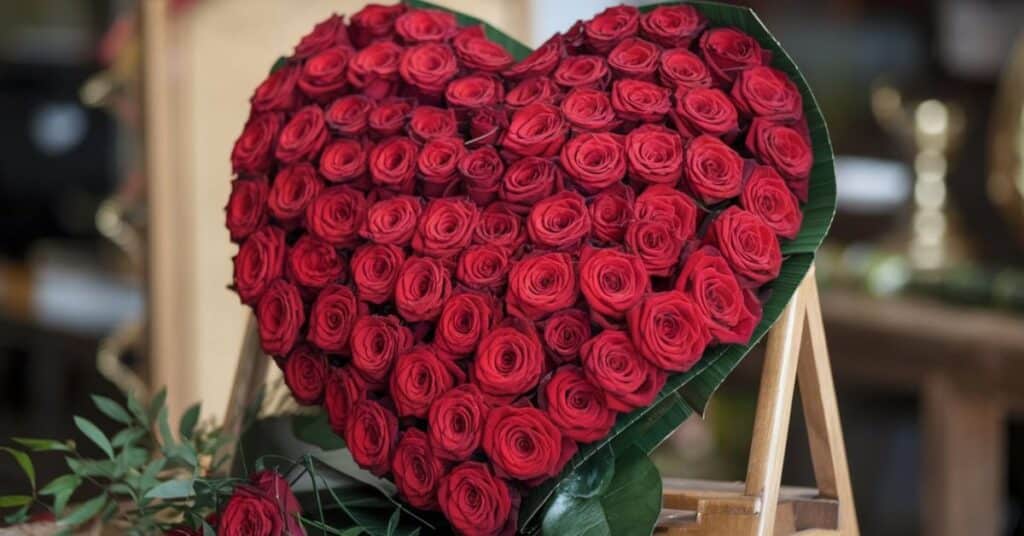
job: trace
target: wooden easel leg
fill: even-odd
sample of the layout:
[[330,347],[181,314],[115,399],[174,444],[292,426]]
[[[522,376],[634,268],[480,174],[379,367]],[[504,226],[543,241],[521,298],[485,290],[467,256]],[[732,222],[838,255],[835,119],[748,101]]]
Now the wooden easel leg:
[[219,470],[225,473],[230,471],[243,427],[246,409],[253,403],[259,391],[265,385],[270,358],[264,355],[261,349],[257,322],[255,316],[250,314],[247,321],[233,384],[224,418],[223,431],[230,439],[217,455],[225,460]]

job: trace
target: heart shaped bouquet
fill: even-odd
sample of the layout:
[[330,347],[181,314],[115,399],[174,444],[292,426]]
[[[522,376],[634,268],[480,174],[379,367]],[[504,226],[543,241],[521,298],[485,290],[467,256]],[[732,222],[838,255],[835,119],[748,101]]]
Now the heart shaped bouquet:
[[[254,91],[250,117],[230,156],[236,176],[227,208],[227,226],[240,251],[234,259],[234,290],[256,313],[263,350],[279,364],[297,403],[323,406],[330,425],[362,468],[394,482],[400,500],[417,512],[439,511],[458,534],[501,534],[536,525],[536,516],[547,504],[544,525],[554,531],[575,506],[597,504],[614,534],[629,533],[623,522],[650,532],[660,499],[660,485],[632,477],[653,471],[645,455],[709,395],[775,319],[805,272],[831,220],[835,200],[829,144],[813,98],[789,59],[749,10],[712,4],[668,4],[644,9],[615,6],[554,36],[533,52],[469,17],[418,3],[367,7],[347,18],[335,15],[317,25]],[[608,479],[624,479],[643,488],[619,501],[607,500]],[[609,516],[615,502],[640,512]],[[596,484],[579,484],[591,472]]]

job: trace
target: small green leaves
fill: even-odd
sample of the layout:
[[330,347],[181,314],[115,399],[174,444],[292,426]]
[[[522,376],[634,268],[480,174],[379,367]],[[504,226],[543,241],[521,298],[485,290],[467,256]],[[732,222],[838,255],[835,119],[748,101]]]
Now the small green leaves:
[[160,484],[148,491],[145,495],[146,498],[167,499],[182,499],[194,496],[194,487],[195,481],[192,479],[169,480]]
[[35,452],[51,451],[70,452],[73,448],[74,442],[62,442],[56,440],[16,437],[11,440]]
[[22,451],[7,447],[0,447],[1,450],[11,455],[30,481],[31,487],[34,494],[36,487],[36,479],[35,470],[32,462],[28,455]]
[[113,449],[109,440],[101,430],[93,423],[84,417],[74,416],[74,421],[78,429],[104,452],[109,458],[114,459]]
[[201,410],[201,403],[196,403],[187,409],[182,416],[179,425],[179,433],[182,440],[191,440],[194,434]]
[[0,496],[0,508],[7,508],[20,507],[30,503],[32,500],[32,496],[20,495],[8,495],[6,496]]
[[67,516],[59,520],[59,525],[65,527],[75,527],[93,518],[102,511],[107,504],[108,498],[106,494],[102,494],[84,503]]
[[80,477],[74,474],[68,474],[57,477],[45,486],[39,491],[39,494],[44,495],[55,495],[60,492],[69,489],[73,490],[81,484],[82,480]]
[[92,395],[91,398],[98,409],[106,416],[119,423],[127,425],[131,424],[132,420],[132,416],[118,403],[106,397],[98,395]]

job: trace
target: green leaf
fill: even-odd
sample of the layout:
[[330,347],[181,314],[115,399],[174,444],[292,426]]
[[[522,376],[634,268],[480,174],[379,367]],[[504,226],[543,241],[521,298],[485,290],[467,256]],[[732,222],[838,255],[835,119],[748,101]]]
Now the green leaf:
[[175,440],[170,428],[167,407],[161,407],[158,411],[156,421],[161,438],[163,452],[169,456],[173,455],[174,447],[176,444]]
[[144,495],[146,498],[167,499],[182,499],[194,496],[194,479],[179,479],[164,482],[151,489]]
[[162,388],[153,398],[150,402],[147,412],[149,419],[149,424],[155,423],[161,411],[166,411],[166,401],[167,393],[166,388]]
[[559,489],[560,493],[576,498],[588,498],[598,496],[606,491],[614,474],[615,456],[609,447],[599,452],[585,463],[574,471],[564,480],[562,485]]
[[93,423],[87,419],[79,416],[74,416],[74,421],[78,429],[103,451],[109,458],[113,459],[114,455],[111,443],[104,433]]
[[287,65],[288,61],[288,57],[282,56],[275,61],[270,70],[271,74],[277,71]]
[[7,508],[20,507],[29,504],[32,500],[32,496],[22,495],[8,495],[6,496],[0,496],[0,508]]
[[121,448],[133,444],[149,432],[145,429],[136,427],[119,430],[111,440],[111,445],[116,448]]
[[39,491],[39,494],[44,495],[56,495],[56,494],[69,489],[74,490],[81,484],[82,480],[78,475],[72,474],[68,474],[57,477],[45,486]]
[[48,439],[15,437],[11,440],[35,452],[51,451],[70,452],[72,449],[68,442],[64,442]]
[[340,532],[341,536],[359,536],[366,531],[361,527],[352,527]]
[[19,509],[5,516],[2,521],[9,525],[18,525],[24,523],[28,520],[28,514],[31,503],[23,506]]
[[143,406],[136,395],[130,392],[126,398],[126,404],[128,409],[134,417],[137,423],[141,424],[144,428],[150,425],[148,416]]
[[53,504],[53,510],[55,515],[59,517],[63,514],[67,504],[75,490],[73,489],[66,489],[55,494]]
[[180,437],[184,440],[188,440],[192,439],[200,415],[201,407],[201,403],[196,403],[187,409],[182,416],[179,425],[179,431]]
[[213,528],[207,521],[203,520],[202,525],[203,536],[216,536],[216,532]]
[[36,485],[36,478],[34,466],[29,456],[25,453],[19,450],[7,447],[0,447],[0,450],[7,452],[11,455],[29,480],[33,493],[35,493]]
[[131,424],[132,418],[128,411],[119,404],[111,399],[100,395],[92,395],[91,398],[98,409],[105,415],[115,421],[126,425]]
[[69,468],[77,475],[83,477],[100,477],[113,478],[116,473],[116,463],[112,460],[96,460],[78,459],[66,457],[65,460]]
[[93,518],[107,505],[108,497],[104,494],[96,497],[84,503],[67,516],[59,520],[58,525],[66,527],[75,527]]
[[388,522],[386,536],[394,536],[396,532],[399,522],[401,514],[401,509],[396,509],[390,518]]
[[336,434],[330,426],[326,412],[321,411],[314,415],[297,415],[292,418],[292,431],[296,438],[304,442],[318,447],[326,451],[336,450],[346,447],[343,439]]

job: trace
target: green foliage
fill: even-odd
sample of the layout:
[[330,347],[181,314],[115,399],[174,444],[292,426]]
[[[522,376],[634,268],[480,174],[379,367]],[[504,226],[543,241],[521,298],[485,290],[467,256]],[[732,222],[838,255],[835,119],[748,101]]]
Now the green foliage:
[[337,450],[345,447],[345,443],[341,437],[333,431],[330,426],[327,413],[322,411],[312,415],[298,415],[292,418],[292,430],[295,437],[306,443],[316,446],[325,451]]

